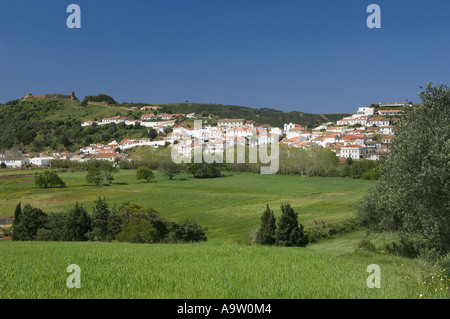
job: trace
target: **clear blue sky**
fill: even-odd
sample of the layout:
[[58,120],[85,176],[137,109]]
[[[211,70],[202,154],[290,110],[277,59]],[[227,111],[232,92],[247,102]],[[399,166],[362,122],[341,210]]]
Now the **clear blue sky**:
[[[242,105],[252,107],[268,107],[289,111],[294,110],[312,113],[353,112],[359,106],[380,102],[418,100],[419,86],[429,82],[450,84],[450,2],[441,0],[415,1],[313,0],[129,0],[125,1],[73,0],[17,0],[0,2],[0,103],[22,97],[27,93],[39,94],[75,92],[80,99],[87,95],[110,94],[119,102],[176,103],[185,101]],[[66,8],[71,2],[81,6],[81,29],[68,29]],[[368,29],[366,8],[371,2],[381,6],[381,29]]]

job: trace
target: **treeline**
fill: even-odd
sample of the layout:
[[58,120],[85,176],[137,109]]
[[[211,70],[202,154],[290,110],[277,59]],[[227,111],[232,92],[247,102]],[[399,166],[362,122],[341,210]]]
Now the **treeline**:
[[186,113],[186,114],[194,112],[197,114],[212,114],[221,118],[240,118],[248,120],[252,120],[261,124],[269,124],[276,127],[282,127],[286,123],[295,123],[310,127],[311,128],[316,127],[327,121],[336,121],[350,115],[346,113],[332,114],[326,114],[322,116],[318,114],[313,114],[294,111],[290,112],[284,112],[279,110],[267,108],[262,108],[256,109],[243,106],[230,105],[214,104],[191,103],[166,104],[159,104],[157,105],[171,110],[174,113]]
[[111,96],[104,94],[100,94],[96,96],[87,96],[83,99],[82,103],[83,105],[87,105],[88,102],[95,102],[106,103],[112,105],[119,104]]
[[149,133],[147,128],[136,125],[126,125],[123,123],[116,124],[112,123],[105,125],[91,126],[81,127],[81,119],[74,119],[69,117],[66,119],[49,119],[50,116],[59,110],[64,110],[65,106],[64,102],[56,100],[14,100],[0,106],[0,149],[9,149],[16,148],[31,152],[41,152],[44,150],[61,150],[76,151],[81,147],[95,143],[108,143],[114,140],[119,141],[130,136],[143,137],[149,137]]
[[180,223],[170,221],[164,218],[153,208],[146,208],[134,203],[123,203],[119,209],[109,207],[105,199],[99,197],[90,215],[82,205],[76,203],[74,207],[65,212],[47,214],[40,209],[27,204],[22,210],[20,203],[16,206],[13,223],[12,239],[18,241],[103,241],[108,242],[112,241],[138,243],[173,243],[207,241],[206,227],[202,227],[194,221],[186,220]]
[[[341,163],[335,153],[328,149],[320,147],[313,147],[309,149],[296,148],[283,145],[279,145],[279,158],[274,158],[279,164],[277,174],[288,175],[335,177],[349,177],[357,179],[368,179],[373,180],[379,178],[379,169],[382,162],[365,160],[355,161],[347,159],[345,163]],[[124,169],[136,169],[141,166],[146,166],[150,168],[160,170],[164,172],[168,166],[192,173],[194,168],[199,171],[207,169],[225,171],[244,172],[261,173],[261,167],[270,165],[270,163],[261,163],[259,156],[256,163],[251,163],[250,156],[250,148],[246,147],[242,163],[238,163],[237,158],[238,151],[235,149],[233,163],[227,163],[225,153],[222,160],[225,163],[216,163],[214,167],[205,164],[201,165],[187,164],[182,165],[173,163],[171,156],[171,148],[166,148],[156,149],[143,147],[136,149],[133,153],[133,160],[126,159],[119,162],[119,166]],[[270,148],[268,153],[270,157]]]

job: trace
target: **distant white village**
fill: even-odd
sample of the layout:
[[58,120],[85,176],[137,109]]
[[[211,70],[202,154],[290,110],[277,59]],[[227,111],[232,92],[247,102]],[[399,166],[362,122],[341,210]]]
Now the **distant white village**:
[[[149,113],[142,115],[141,120],[130,120],[125,117],[119,116],[104,118],[100,121],[85,121],[82,126],[100,125],[124,123],[126,125],[139,125],[153,129],[165,137],[153,140],[149,138],[133,139],[125,139],[119,142],[113,141],[107,144],[93,144],[81,148],[75,153],[64,152],[60,153],[43,154],[33,157],[25,156],[8,157],[0,153],[0,163],[4,163],[8,167],[20,167],[28,165],[37,166],[50,166],[50,162],[55,159],[63,159],[80,162],[92,160],[106,160],[116,163],[127,156],[125,150],[140,146],[160,147],[165,146],[176,148],[179,154],[190,157],[198,148],[207,153],[224,152],[228,146],[243,145],[251,147],[267,144],[277,143],[299,148],[321,147],[330,149],[339,157],[357,160],[379,160],[382,155],[389,153],[389,147],[395,134],[393,127],[404,111],[395,107],[403,108],[407,103],[379,103],[380,110],[376,111],[375,107],[360,107],[354,115],[336,121],[325,123],[311,130],[299,124],[292,123],[284,124],[283,128],[275,127],[265,124],[261,125],[252,121],[241,119],[219,119],[216,126],[184,127],[177,125],[177,119],[181,117],[188,119],[196,119],[196,114],[159,114]],[[158,110],[159,106],[146,106],[139,110]]]

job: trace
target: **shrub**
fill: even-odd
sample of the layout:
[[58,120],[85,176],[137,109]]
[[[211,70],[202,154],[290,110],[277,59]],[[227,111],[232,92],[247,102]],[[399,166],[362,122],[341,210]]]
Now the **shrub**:
[[203,163],[194,163],[188,164],[187,169],[195,178],[213,178],[221,176],[221,168],[222,168],[221,164],[215,162],[211,163],[201,162]]
[[5,237],[12,237],[13,233],[13,227],[11,226],[8,227],[0,228],[0,238]]
[[179,224],[173,223],[170,231],[166,237],[166,242],[192,242],[207,241],[206,232],[208,228],[206,227],[202,227],[194,221],[186,220]]
[[363,238],[358,244],[356,249],[362,251],[372,252],[376,252],[376,246],[369,240],[365,238]]

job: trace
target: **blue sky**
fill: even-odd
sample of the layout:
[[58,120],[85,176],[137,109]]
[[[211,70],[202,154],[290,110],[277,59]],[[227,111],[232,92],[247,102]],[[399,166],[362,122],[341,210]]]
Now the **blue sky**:
[[[50,0],[32,1],[16,0],[0,2],[0,103],[22,97],[27,93],[39,94],[75,92],[79,98],[100,93],[111,94],[118,102],[176,103],[184,101],[241,105],[258,108],[267,107],[288,111],[294,110],[311,113],[353,112],[357,107],[373,103],[410,100],[418,101],[419,86],[429,82],[450,84],[450,2],[439,0],[404,1],[324,0],[307,1],[295,0],[129,0],[125,1],[73,0]],[[381,6],[381,29],[368,29],[366,8],[371,2]],[[73,2],[81,7],[81,29],[68,29],[66,8]]]

